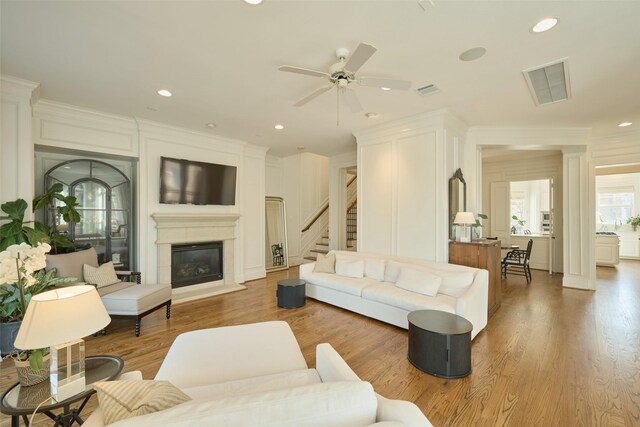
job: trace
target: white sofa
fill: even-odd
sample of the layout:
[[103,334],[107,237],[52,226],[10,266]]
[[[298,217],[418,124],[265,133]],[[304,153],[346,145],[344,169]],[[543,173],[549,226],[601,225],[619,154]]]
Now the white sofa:
[[[173,343],[158,372],[155,379],[169,381],[189,396],[192,400],[161,411],[118,421],[110,425],[118,427],[185,426],[297,426],[369,426],[384,427],[401,426],[424,427],[432,426],[416,405],[408,401],[390,400],[376,394],[370,384],[361,380],[329,344],[319,344],[316,349],[316,369],[309,369],[293,333],[285,321],[268,322],[193,331],[179,335]],[[98,407],[84,423],[84,427],[103,427],[102,409]],[[141,378],[139,371],[125,374],[128,379]]]
[[[407,329],[408,325],[407,315],[412,311],[424,309],[438,310],[456,314],[470,321],[473,326],[472,339],[486,326],[488,317],[488,274],[486,270],[451,264],[409,258],[348,251],[330,251],[328,255],[336,254],[336,273],[314,272],[315,263],[302,264],[299,268],[299,277],[306,281],[306,296],[373,318]],[[437,276],[441,284],[435,296],[429,296],[395,286],[402,269],[424,271],[431,277]],[[349,268],[353,267],[353,261],[362,262],[362,273],[350,271],[349,276],[339,275],[340,265],[352,264]]]

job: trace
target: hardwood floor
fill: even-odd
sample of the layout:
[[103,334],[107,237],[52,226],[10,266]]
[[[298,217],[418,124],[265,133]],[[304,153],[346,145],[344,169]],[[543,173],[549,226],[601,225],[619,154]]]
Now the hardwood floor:
[[[449,380],[433,377],[414,368],[407,360],[407,331],[310,299],[304,307],[291,310],[277,308],[274,300],[277,279],[297,276],[297,269],[269,274],[267,278],[247,283],[247,290],[173,306],[172,319],[166,322],[162,310],[143,318],[140,338],[134,338],[133,323],[122,320],[113,322],[105,336],[87,338],[87,354],[117,354],[125,358],[125,370],[141,370],[145,379],[153,379],[170,345],[178,334],[190,330],[279,319],[291,325],[309,365],[315,366],[315,345],[329,341],[360,377],[372,383],[377,392],[390,398],[406,399],[416,403],[435,426],[639,426],[640,420],[640,262],[624,262],[616,268],[598,268],[597,292],[561,288],[561,276],[533,270],[533,283],[527,286],[523,277],[509,276],[503,283],[502,305],[472,344],[473,374],[463,379]],[[4,389],[16,381],[13,362],[6,361],[0,364],[0,389]],[[35,425],[52,425],[45,416],[38,414]],[[82,415],[89,414],[96,404],[93,398]],[[3,415],[0,426],[9,426],[9,417]]]

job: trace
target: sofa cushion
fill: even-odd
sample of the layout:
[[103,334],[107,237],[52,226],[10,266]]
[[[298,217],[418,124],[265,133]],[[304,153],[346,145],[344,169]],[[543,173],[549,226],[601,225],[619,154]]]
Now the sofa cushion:
[[441,285],[442,281],[441,277],[426,271],[407,267],[402,267],[396,283],[397,287],[413,292],[430,296],[436,296]]
[[379,302],[388,305],[410,311],[426,309],[438,310],[455,314],[456,303],[457,299],[447,295],[439,294],[434,297],[407,291],[389,283],[378,283],[365,287],[362,292],[362,297],[366,299]]
[[193,399],[213,399],[265,392],[303,386],[312,384],[321,383],[322,381],[316,369],[304,369],[292,371],[260,376],[214,384],[210,384],[197,387],[184,388],[183,391]]
[[336,275],[355,278],[364,278],[364,261],[355,259],[337,258],[336,263],[335,269]]
[[335,273],[335,267],[336,259],[335,254],[331,254],[325,255],[318,253],[315,265],[313,270],[314,272],[331,273]]
[[137,315],[145,312],[171,299],[172,294],[171,285],[167,284],[163,285],[147,284],[137,285],[127,287],[116,292],[109,293],[101,297],[103,303],[109,314],[114,315]]
[[365,261],[365,265],[364,276],[381,282],[384,280],[385,268],[385,263],[386,263],[384,259],[366,258]]
[[410,265],[396,261],[391,260],[386,263],[384,278],[384,282],[394,283],[397,281],[400,271],[403,266],[408,266]]
[[112,261],[110,261],[97,267],[87,264],[83,264],[83,276],[85,281],[89,283],[94,284],[99,288],[120,282],[120,280],[116,274],[114,266]]
[[307,282],[314,285],[331,289],[357,296],[362,296],[362,290],[368,286],[379,283],[378,281],[368,278],[363,278],[359,279],[350,277],[340,276],[336,274],[320,273],[311,272],[307,274],[303,277]]
[[323,383],[277,391],[210,400],[193,400],[163,411],[117,422],[112,427],[201,426],[281,426],[286,427],[365,426],[376,422],[377,399],[370,383],[357,381]]
[[93,247],[85,250],[63,254],[46,254],[46,269],[49,270],[56,267],[58,277],[76,277],[79,282],[84,282],[83,275],[83,265],[86,264],[97,267],[98,263],[97,252]]
[[96,390],[103,418],[104,424],[108,425],[118,421],[167,409],[190,400],[186,394],[167,381],[123,380],[119,381],[95,382],[92,387]]
[[459,298],[470,288],[474,280],[474,274],[471,272],[449,272],[432,270],[433,273],[439,275],[442,279],[442,283],[438,291],[440,293]]

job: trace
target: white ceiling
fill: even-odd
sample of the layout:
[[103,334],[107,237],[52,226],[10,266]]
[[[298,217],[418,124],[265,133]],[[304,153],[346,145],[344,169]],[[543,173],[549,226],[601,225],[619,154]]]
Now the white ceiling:
[[[597,133],[628,132],[640,126],[640,1],[434,1],[434,6],[424,0],[425,12],[415,0],[371,1],[266,1],[255,8],[239,0],[213,1],[1,1],[1,73],[41,83],[42,98],[118,114],[152,120],[268,146],[275,155],[294,154],[298,145],[325,156],[355,149],[354,132],[389,120],[445,108],[471,126],[546,127],[593,127]],[[411,92],[387,91],[357,85],[355,89],[365,111],[355,114],[341,106],[340,127],[336,126],[336,92],[328,92],[303,107],[293,107],[295,102],[326,83],[322,79],[277,71],[279,65],[285,64],[324,71],[335,61],[334,50],[343,46],[353,51],[360,41],[372,44],[379,49],[360,71],[362,75],[412,80]],[[568,57],[572,90],[571,100],[536,108],[520,71]],[[528,30],[539,18],[557,16],[560,24],[547,33],[533,34]],[[462,62],[457,58],[462,51],[481,45],[488,53],[476,62]],[[421,98],[414,90],[434,82],[443,92]],[[158,88],[169,88],[175,96],[163,99],[156,94]],[[636,124],[622,131],[615,126],[621,121],[632,121]],[[287,126],[282,132],[273,128],[277,122]],[[378,113],[375,119],[364,118],[366,112]],[[204,125],[212,121],[218,126],[211,131]]]

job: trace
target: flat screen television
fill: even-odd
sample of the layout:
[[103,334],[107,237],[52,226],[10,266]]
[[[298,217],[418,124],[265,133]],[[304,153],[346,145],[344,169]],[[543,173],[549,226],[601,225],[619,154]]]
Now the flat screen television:
[[167,204],[221,205],[235,205],[237,167],[233,166],[170,158],[161,157],[160,185],[160,203]]

